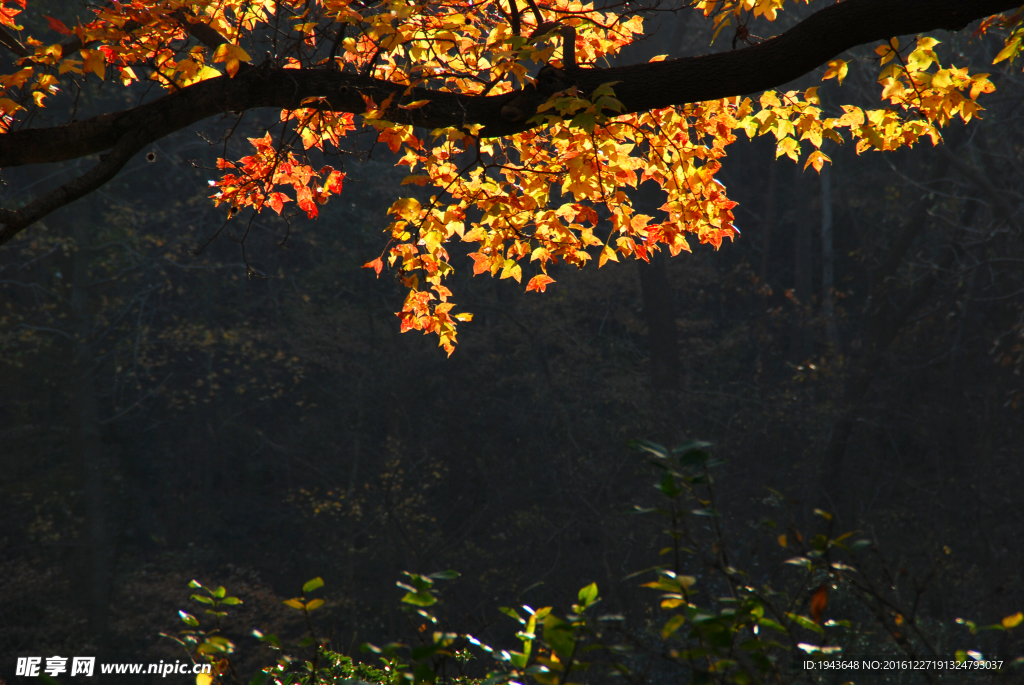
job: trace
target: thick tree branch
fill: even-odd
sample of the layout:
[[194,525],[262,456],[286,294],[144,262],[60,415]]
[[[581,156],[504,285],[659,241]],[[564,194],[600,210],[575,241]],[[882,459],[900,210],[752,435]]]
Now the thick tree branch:
[[[204,81],[133,109],[53,128],[23,130],[0,135],[0,167],[63,161],[101,152],[127,139],[142,140],[140,146],[218,114],[264,107],[295,109],[308,97],[324,97],[325,106],[337,111],[364,113],[366,95],[379,103],[392,94],[396,104],[403,99],[431,101],[428,106],[412,110],[390,109],[386,116],[397,123],[436,128],[482,124],[485,138],[508,135],[531,128],[526,122],[549,94],[550,87],[532,88],[497,96],[470,96],[418,88],[406,97],[404,86],[372,78],[319,69],[285,69],[269,66],[242,71],[233,79],[222,77]],[[586,93],[604,83],[616,82],[615,93],[628,113],[752,93],[779,86],[795,79],[851,47],[891,37],[940,29],[959,30],[974,20],[1017,7],[1020,0],[848,0],[819,11],[782,35],[751,47],[718,54],[609,68],[577,69],[563,75],[557,86],[575,85]]]
[[112,179],[134,155],[148,143],[150,139],[143,131],[131,131],[118,140],[110,152],[102,155],[98,164],[78,178],[55,189],[18,210],[0,209],[0,222],[3,226],[0,230],[0,244],[5,243],[23,229],[54,211],[94,191]]

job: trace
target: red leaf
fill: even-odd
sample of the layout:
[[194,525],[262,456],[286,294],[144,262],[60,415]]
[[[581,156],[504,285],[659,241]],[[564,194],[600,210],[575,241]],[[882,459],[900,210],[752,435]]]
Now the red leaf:
[[64,23],[57,19],[44,15],[48,22],[50,28],[59,33],[65,35],[74,35],[74,32],[67,27]]
[[268,198],[268,205],[279,214],[281,213],[283,207],[283,203],[291,200],[284,193],[278,192],[273,192]]
[[811,598],[810,609],[811,617],[816,623],[820,623],[821,615],[823,611],[826,607],[828,602],[828,590],[827,585],[821,585],[816,589]]

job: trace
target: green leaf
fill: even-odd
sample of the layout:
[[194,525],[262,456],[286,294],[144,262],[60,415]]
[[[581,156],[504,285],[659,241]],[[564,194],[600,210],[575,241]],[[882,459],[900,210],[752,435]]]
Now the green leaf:
[[211,593],[213,597],[219,599],[225,597],[226,593],[226,590],[222,585],[215,590]]
[[597,600],[598,594],[598,588],[595,582],[592,583],[579,590],[578,597],[579,601],[588,606],[592,604]]
[[227,597],[221,600],[220,604],[229,605],[238,605],[243,603],[243,601],[236,597]]
[[702,516],[719,517],[720,513],[716,509],[710,508],[705,508],[703,509],[696,509],[691,511],[692,514]]
[[45,673],[40,673],[38,677],[44,683],[48,685],[60,685],[59,681],[50,676]]
[[460,575],[457,571],[451,570],[444,571],[433,573],[428,576],[429,578],[437,580],[451,580],[459,577]]
[[788,632],[784,626],[778,623],[771,619],[762,617],[757,620],[757,625],[760,626],[784,633]]
[[614,91],[613,87],[622,81],[613,81],[611,82],[607,82],[600,85],[591,93],[591,97],[610,96],[614,96]]
[[193,589],[198,589],[202,587],[202,586],[198,581],[194,580],[193,580],[189,582],[189,587]]
[[210,605],[214,605],[215,601],[209,597],[196,594],[191,595],[191,599],[206,604]]
[[276,636],[272,635],[264,635],[261,631],[257,630],[253,630],[252,633],[257,639],[263,642],[270,644],[276,648],[281,650],[281,644],[279,640]]
[[313,579],[308,581],[302,586],[302,590],[304,593],[308,593],[321,587],[325,584],[321,577],[317,577]]
[[436,598],[429,592],[421,590],[416,592],[409,592],[402,598],[401,602],[412,605],[424,607],[427,606],[431,606],[437,602]]
[[791,612],[787,612],[786,616],[802,627],[809,630],[822,634],[824,633],[823,628],[809,618]]
[[785,561],[784,563],[803,567],[809,570],[812,568],[812,564],[811,560],[805,557],[795,557]]
[[681,614],[677,614],[668,620],[663,627],[661,632],[663,639],[667,639],[677,631],[682,626],[685,621],[685,617]]
[[572,653],[575,641],[570,624],[559,618],[551,614],[544,618],[544,640],[564,662]]
[[869,547],[872,545],[872,541],[866,539],[862,539],[856,541],[849,546],[851,550],[855,551]]
[[668,498],[673,499],[683,492],[676,484],[674,476],[670,473],[666,471],[655,487],[658,489]]
[[696,440],[691,440],[672,448],[672,454],[684,454],[693,450],[704,449],[712,446],[712,443]]
[[638,440],[630,440],[627,444],[631,449],[642,452],[647,452],[655,456],[663,459],[667,459],[669,455],[668,450],[662,445],[646,440]]
[[499,611],[504,614],[518,621],[520,624],[525,625],[527,621],[521,617],[515,610],[509,607],[499,607]]
[[183,611],[179,610],[179,615],[181,618],[181,620],[191,627],[197,627],[200,625],[198,620],[193,616]]

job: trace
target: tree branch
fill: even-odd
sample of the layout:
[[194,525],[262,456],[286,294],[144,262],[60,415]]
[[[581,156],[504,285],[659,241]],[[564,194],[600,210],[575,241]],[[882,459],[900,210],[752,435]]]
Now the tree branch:
[[[819,11],[781,35],[751,47],[717,54],[618,67],[571,70],[566,81],[588,93],[603,83],[616,82],[615,93],[627,113],[753,93],[784,85],[850,48],[877,40],[939,29],[958,30],[974,20],[1017,7],[1020,0],[848,0]],[[407,86],[368,77],[318,69],[283,69],[268,65],[239,72],[235,78],[221,77],[204,81],[135,108],[53,128],[22,130],[0,135],[0,167],[63,161],[97,153],[131,139],[141,146],[215,115],[265,107],[296,109],[308,97],[325,97],[323,108],[362,114],[365,110],[364,94],[379,102],[395,93],[397,103]],[[385,116],[396,123],[435,128],[483,124],[482,137],[506,136],[532,128],[526,122],[549,94],[534,87],[498,96],[474,96],[416,88],[412,97],[431,101],[429,105],[413,110],[390,109]],[[20,218],[1,232],[3,243],[25,225]],[[212,36],[199,36],[199,27],[190,23],[190,31],[205,43]],[[96,177],[103,163],[77,181]]]
[[23,229],[54,211],[94,191],[112,179],[130,159],[150,141],[144,131],[133,131],[126,134],[117,142],[109,153],[101,155],[99,163],[80,177],[55,189],[18,210],[0,209],[0,221],[4,224],[0,232],[0,245],[6,242]]

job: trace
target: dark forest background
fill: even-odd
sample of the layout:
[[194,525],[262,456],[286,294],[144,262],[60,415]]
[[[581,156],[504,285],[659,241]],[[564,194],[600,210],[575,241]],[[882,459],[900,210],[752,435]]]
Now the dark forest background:
[[[1024,608],[1021,566],[1024,543],[1024,401],[1021,377],[1024,339],[1023,84],[1018,68],[990,67],[995,43],[981,44],[967,32],[941,35],[940,58],[992,74],[999,90],[983,100],[985,119],[947,129],[945,147],[856,155],[852,145],[826,147],[834,165],[822,176],[775,157],[774,140],[738,140],[719,175],[734,200],[741,238],[719,249],[583,271],[560,266],[546,295],[525,294],[515,282],[476,277],[463,259],[450,286],[473,321],[460,327],[458,350],[448,359],[432,337],[397,332],[403,291],[388,274],[360,268],[383,249],[384,210],[405,188],[385,148],[344,156],[346,190],[313,222],[260,215],[246,235],[207,199],[230,118],[166,138],[98,193],[53,215],[0,250],[0,673],[14,684],[13,655],[102,654],[107,661],[153,661],[181,656],[159,633],[177,631],[193,577],[243,598],[228,626],[251,670],[274,659],[248,632],[302,633],[302,619],[282,603],[316,575],[326,582],[318,624],[339,652],[398,635],[405,627],[395,582],[403,571],[459,570],[444,595],[450,620],[480,635],[512,635],[497,605],[565,605],[586,582],[597,581],[606,603],[636,631],[657,618],[632,573],[659,563],[658,525],[628,512],[655,499],[649,467],[626,443],[640,437],[670,445],[701,438],[727,463],[718,476],[722,524],[736,551],[735,563],[758,582],[785,577],[780,532],[807,530],[818,506],[873,541],[898,572],[921,617],[951,654],[960,617],[990,624]],[[710,40],[700,27],[669,17],[629,59],[703,52]],[[874,55],[869,48],[854,56],[846,83],[821,87],[825,104],[878,102]],[[72,175],[71,166],[5,170],[4,203],[16,203]],[[262,111],[245,116],[224,157],[245,155],[245,136],[263,135],[276,115]],[[83,112],[126,96],[101,89],[83,94]],[[653,214],[660,201],[643,187],[637,192]],[[782,89],[813,86],[821,73]]]

